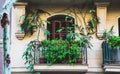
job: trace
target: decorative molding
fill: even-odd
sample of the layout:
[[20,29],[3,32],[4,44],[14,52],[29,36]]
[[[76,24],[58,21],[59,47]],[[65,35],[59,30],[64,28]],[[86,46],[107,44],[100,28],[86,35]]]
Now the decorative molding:
[[25,6],[29,4],[25,2],[24,2],[17,2],[13,5],[16,6]]
[[103,7],[107,7],[110,3],[111,2],[95,2],[95,5],[98,6]]
[[25,8],[28,4],[29,3],[23,2],[16,2],[14,5],[15,8]]

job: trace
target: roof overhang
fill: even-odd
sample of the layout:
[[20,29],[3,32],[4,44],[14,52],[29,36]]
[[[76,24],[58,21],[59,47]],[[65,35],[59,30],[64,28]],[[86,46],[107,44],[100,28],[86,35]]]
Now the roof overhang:
[[17,1],[27,2],[33,5],[69,5],[82,4],[87,2],[91,2],[93,0],[19,0]]

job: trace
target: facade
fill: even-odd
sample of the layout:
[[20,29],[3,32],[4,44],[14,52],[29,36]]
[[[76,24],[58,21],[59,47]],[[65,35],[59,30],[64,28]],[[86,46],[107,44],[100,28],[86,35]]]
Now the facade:
[[[34,40],[38,39],[41,41],[47,38],[51,38],[52,39],[61,37],[61,35],[66,34],[66,30],[65,33],[60,33],[60,35],[57,35],[54,30],[58,27],[54,25],[58,23],[60,27],[63,24],[68,27],[70,25],[66,25],[70,22],[63,20],[67,16],[72,17],[74,24],[78,24],[84,28],[86,28],[85,23],[86,22],[87,24],[90,18],[91,20],[91,14],[86,12],[87,9],[94,9],[97,11],[95,12],[99,18],[99,22],[100,22],[97,27],[96,33],[92,34],[91,33],[92,38],[90,42],[91,42],[93,46],[90,50],[89,48],[84,52],[84,61],[82,61],[82,63],[75,65],[67,65],[63,64],[48,66],[44,64],[41,64],[36,61],[34,65],[34,71],[39,71],[44,74],[50,73],[51,74],[59,73],[58,74],[64,73],[63,74],[67,73],[74,74],[72,73],[79,74],[101,74],[114,73],[114,72],[119,74],[120,70],[119,57],[119,50],[118,50],[116,61],[109,63],[109,59],[106,64],[105,58],[106,59],[107,58],[105,53],[108,51],[102,51],[102,44],[103,40],[100,40],[100,36],[101,37],[103,32],[105,29],[109,30],[113,25],[114,27],[114,35],[120,36],[120,17],[119,19],[120,14],[119,5],[120,1],[118,0],[114,0],[110,1],[108,0],[102,1],[92,0],[88,1],[84,0],[62,0],[58,1],[50,0],[29,0],[23,1],[25,0],[20,0],[12,7],[11,11],[11,15],[10,38],[10,46],[11,66],[11,70],[12,74],[32,74],[32,72],[26,69],[26,66],[28,66],[24,64],[25,60],[22,59],[23,52],[24,52],[26,48],[28,43],[32,40]],[[25,36],[24,39],[19,39],[21,38],[16,37],[16,33],[21,29],[19,24],[21,23],[20,17],[28,12],[26,9],[28,8],[34,11],[39,10],[41,14],[42,15],[39,15],[42,20],[47,20],[52,21],[52,27],[45,23],[45,28],[48,28],[51,32],[50,31],[51,36],[49,37],[45,36],[42,30],[34,32],[32,36]],[[79,30],[75,28],[75,32],[77,33],[78,31]],[[84,15],[86,15],[85,18],[85,20],[83,19]],[[87,32],[85,29],[85,33]],[[35,58],[35,60],[39,60],[37,59]],[[81,9],[82,11],[82,12],[80,11]],[[40,33],[40,35],[37,34]],[[114,63],[117,62],[119,63]],[[83,7],[83,11],[82,9]]]

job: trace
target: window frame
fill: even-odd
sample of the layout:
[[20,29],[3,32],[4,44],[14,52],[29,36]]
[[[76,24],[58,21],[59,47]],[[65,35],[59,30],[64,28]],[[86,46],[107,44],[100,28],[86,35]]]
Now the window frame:
[[[57,15],[53,16],[49,18],[48,19],[49,22],[50,20],[51,24],[47,24],[47,28],[50,32],[50,35],[47,35],[47,39],[51,39],[50,40],[58,38],[58,39],[66,39],[66,36],[68,32],[68,29],[66,28],[70,27],[74,27],[73,31],[74,30],[75,33],[75,27],[71,25],[74,24],[74,18],[72,17],[69,18],[73,19],[72,23],[70,19],[65,20],[66,15]],[[65,30],[60,31],[62,32],[57,33],[56,31],[62,28],[63,26],[64,25],[65,25]],[[56,29],[56,25],[58,25],[55,23],[59,23],[58,29]],[[60,16],[60,20],[59,18]],[[57,36],[58,33],[58,37]],[[63,34],[63,38],[62,36]],[[64,23],[65,24],[63,24],[63,23]],[[50,29],[51,28],[53,29]],[[64,37],[64,35],[65,35],[65,36]]]

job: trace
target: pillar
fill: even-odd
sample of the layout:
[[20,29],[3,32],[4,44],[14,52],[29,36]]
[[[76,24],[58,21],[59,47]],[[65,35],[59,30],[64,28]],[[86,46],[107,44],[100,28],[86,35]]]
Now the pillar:
[[96,7],[97,15],[99,19],[99,23],[100,22],[97,27],[97,34],[101,36],[104,31],[106,28],[106,23],[107,11],[107,7],[109,4],[109,2],[97,2],[95,3]]
[[16,72],[19,71],[19,73],[22,69],[18,67],[19,65],[20,64],[16,61],[19,57],[23,57],[19,55],[21,54],[17,54],[16,52],[18,50],[14,48],[16,47],[15,44],[16,46],[16,41],[20,41],[16,38],[15,34],[18,30],[22,30],[20,28],[20,23],[19,25],[20,22],[19,21],[21,16],[25,15],[25,10],[27,3],[23,2],[16,2],[16,3],[12,9],[11,14],[11,53],[10,51],[11,59],[11,70],[12,72]]

